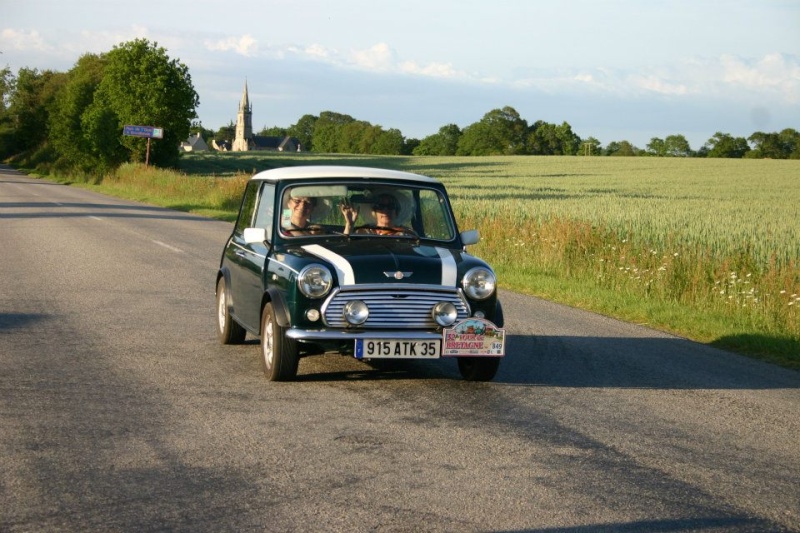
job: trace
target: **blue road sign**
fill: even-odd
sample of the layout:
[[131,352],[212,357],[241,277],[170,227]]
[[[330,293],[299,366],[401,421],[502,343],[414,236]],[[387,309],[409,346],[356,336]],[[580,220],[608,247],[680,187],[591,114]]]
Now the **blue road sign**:
[[148,126],[124,125],[123,134],[129,136],[134,136],[152,138],[163,138],[163,128]]

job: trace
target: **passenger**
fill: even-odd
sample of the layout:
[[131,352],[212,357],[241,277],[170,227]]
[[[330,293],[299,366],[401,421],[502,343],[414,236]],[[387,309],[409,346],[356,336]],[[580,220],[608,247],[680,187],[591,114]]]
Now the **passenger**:
[[345,220],[344,234],[348,234],[352,233],[359,234],[396,235],[417,235],[414,231],[409,228],[395,224],[395,220],[400,210],[399,204],[396,198],[391,194],[385,193],[378,196],[377,200],[372,206],[372,215],[376,222],[375,224],[369,224],[353,228],[360,211],[349,204],[342,204],[340,207]]

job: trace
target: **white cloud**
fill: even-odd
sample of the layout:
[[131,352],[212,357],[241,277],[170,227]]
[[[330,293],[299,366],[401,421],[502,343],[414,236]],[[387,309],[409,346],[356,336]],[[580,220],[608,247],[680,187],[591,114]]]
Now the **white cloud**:
[[5,49],[28,51],[36,51],[46,53],[53,53],[54,47],[46,42],[44,38],[35,30],[28,31],[9,28],[4,28],[0,34],[0,41]]
[[349,62],[354,67],[366,70],[385,72],[394,70],[397,63],[396,53],[385,43],[379,43],[366,50],[356,50],[350,53]]
[[800,58],[776,53],[767,55],[756,61],[751,61],[728,55],[722,57],[720,62],[723,70],[722,79],[725,83],[751,91],[764,91],[768,93],[778,93],[790,103],[800,103]]
[[239,37],[229,37],[224,39],[212,40],[206,40],[204,43],[207,49],[211,51],[219,51],[226,52],[231,51],[237,54],[247,57],[252,57],[258,54],[258,43],[251,35],[246,34]]

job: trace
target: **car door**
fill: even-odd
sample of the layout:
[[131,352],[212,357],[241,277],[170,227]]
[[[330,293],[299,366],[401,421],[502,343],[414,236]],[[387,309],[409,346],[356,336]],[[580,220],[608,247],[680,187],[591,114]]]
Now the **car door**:
[[260,306],[264,289],[262,284],[263,272],[268,252],[268,242],[247,243],[244,238],[244,229],[251,227],[261,227],[267,229],[267,239],[271,241],[272,223],[274,208],[274,185],[267,183],[251,182],[246,189],[242,209],[233,234],[228,256],[233,307],[233,311],[237,321],[251,331],[258,331],[260,324]]

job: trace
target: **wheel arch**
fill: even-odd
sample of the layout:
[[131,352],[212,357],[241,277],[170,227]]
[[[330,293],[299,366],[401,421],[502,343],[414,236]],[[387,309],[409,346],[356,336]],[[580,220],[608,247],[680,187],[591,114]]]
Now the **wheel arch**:
[[263,309],[267,303],[272,303],[276,321],[279,326],[286,328],[291,325],[290,314],[288,306],[285,298],[281,292],[273,288],[269,288],[263,293],[261,304],[261,313],[263,316]]

